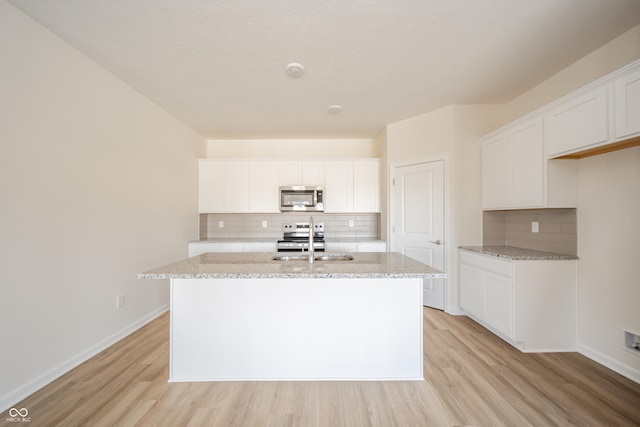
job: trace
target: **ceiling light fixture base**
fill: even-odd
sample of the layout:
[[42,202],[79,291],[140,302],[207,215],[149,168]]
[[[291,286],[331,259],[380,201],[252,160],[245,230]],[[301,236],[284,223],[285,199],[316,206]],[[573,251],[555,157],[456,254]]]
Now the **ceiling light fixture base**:
[[288,63],[286,67],[287,73],[292,77],[299,77],[303,75],[304,73],[304,67],[302,64],[298,63]]

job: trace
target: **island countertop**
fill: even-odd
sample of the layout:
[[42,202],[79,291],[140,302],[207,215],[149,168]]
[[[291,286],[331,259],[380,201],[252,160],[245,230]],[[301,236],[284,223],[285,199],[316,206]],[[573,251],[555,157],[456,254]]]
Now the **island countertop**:
[[[275,255],[282,255],[286,253],[206,253],[147,271],[137,275],[141,279],[212,279],[255,278],[419,278],[427,279],[447,277],[445,273],[399,253],[350,253],[355,259],[347,261],[317,261],[310,265],[307,261],[276,261],[271,259]],[[317,255],[326,254],[318,252]]]

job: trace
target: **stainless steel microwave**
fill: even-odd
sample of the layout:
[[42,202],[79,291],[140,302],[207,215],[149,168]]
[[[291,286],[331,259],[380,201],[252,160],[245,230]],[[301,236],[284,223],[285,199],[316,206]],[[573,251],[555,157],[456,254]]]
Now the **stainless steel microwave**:
[[280,211],[305,211],[324,212],[324,192],[322,186],[280,186]]

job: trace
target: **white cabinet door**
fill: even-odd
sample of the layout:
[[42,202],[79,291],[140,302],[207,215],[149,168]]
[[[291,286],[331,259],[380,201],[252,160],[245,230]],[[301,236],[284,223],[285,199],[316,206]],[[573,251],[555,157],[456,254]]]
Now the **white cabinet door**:
[[[483,143],[482,154],[482,171],[483,209],[515,209],[549,207],[570,207],[576,202],[571,192],[572,176],[576,171],[571,168],[553,168],[549,173],[544,152],[544,123],[542,115],[525,120],[520,121],[493,135]],[[553,197],[548,197],[551,191]],[[577,194],[574,186],[573,191]]]
[[326,252],[357,252],[357,244],[354,242],[326,242]]
[[610,139],[609,126],[609,85],[602,85],[569,97],[558,106],[552,109],[545,115],[546,153],[548,157],[554,156],[563,153],[567,153],[597,144],[605,143]]
[[261,242],[249,242],[243,243],[243,248],[244,252],[277,252],[276,244],[275,240],[273,243]]
[[460,305],[462,309],[480,319],[484,318],[484,281],[485,273],[476,267],[466,264],[461,261],[459,266],[460,286]]
[[224,164],[224,212],[249,212],[249,166],[248,162],[242,161],[226,161]]
[[486,322],[508,337],[513,339],[513,282],[511,277],[507,277],[487,272],[484,277],[485,291],[485,318]]
[[302,173],[302,185],[309,186],[325,186],[325,163],[322,161],[303,161],[301,165]]
[[356,252],[386,252],[386,243],[384,242],[368,242],[366,243],[357,243],[356,250]]
[[482,151],[482,192],[483,208],[488,209],[505,208],[509,206],[511,198],[512,178],[512,147],[507,133],[503,132],[488,140],[483,144]]
[[199,213],[206,213],[223,212],[224,208],[224,163],[219,161],[213,161],[202,158],[199,162],[199,167],[198,172],[199,176],[198,183],[199,205]]
[[286,161],[280,162],[280,185],[287,186],[299,185],[312,186],[325,186],[325,165],[324,161],[310,161],[304,160],[302,161]]
[[353,204],[354,212],[380,212],[380,164],[378,160],[364,160],[362,161],[354,161],[353,166],[353,195],[354,199]]
[[275,213],[279,212],[279,194],[280,172],[280,166],[279,162],[271,162],[262,161],[258,162],[251,162],[249,165],[249,211],[259,213]]
[[620,78],[615,81],[615,136],[618,138],[628,137],[640,133],[640,68]]
[[353,212],[353,162],[349,161],[327,161],[325,165],[325,211],[335,213]]
[[287,186],[302,185],[302,163],[298,161],[284,161],[280,163],[280,185]]
[[511,261],[504,261],[482,255],[460,251],[459,264],[461,294],[461,307],[467,312],[509,338],[514,338],[514,307],[513,303],[514,287]]
[[525,208],[530,207],[542,207],[544,203],[544,161],[544,146],[543,121],[541,116],[522,123],[522,124],[510,132],[512,149],[511,158],[512,165],[511,169],[512,177],[511,200],[509,205],[513,207]]

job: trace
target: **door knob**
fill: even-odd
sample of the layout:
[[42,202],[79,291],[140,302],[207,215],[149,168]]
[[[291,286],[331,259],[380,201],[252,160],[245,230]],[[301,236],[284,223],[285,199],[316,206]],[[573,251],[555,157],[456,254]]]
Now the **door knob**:
[[439,240],[434,241],[430,241],[430,243],[433,243],[437,245],[441,245],[442,243],[442,241],[438,239]]

